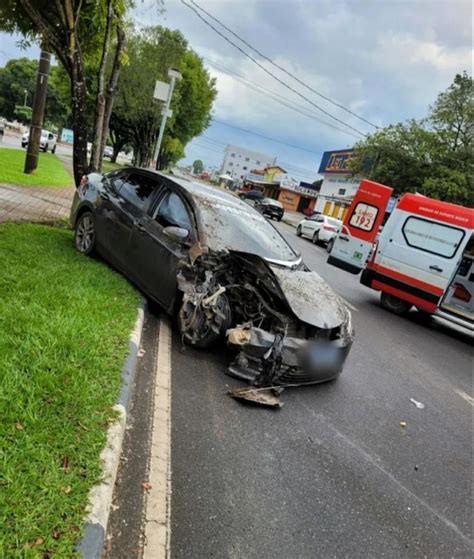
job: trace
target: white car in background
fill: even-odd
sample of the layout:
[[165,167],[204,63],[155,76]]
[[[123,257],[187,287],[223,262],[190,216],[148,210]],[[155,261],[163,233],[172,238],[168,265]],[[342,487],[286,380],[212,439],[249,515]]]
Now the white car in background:
[[322,214],[313,214],[312,216],[304,219],[298,224],[296,231],[297,236],[302,236],[311,239],[314,244],[323,243],[327,244],[329,253],[335,238],[342,228],[342,221]]
[[[51,132],[46,130],[42,130],[40,140],[40,149],[45,152],[49,150],[54,154],[56,150],[56,135]],[[21,145],[24,149],[27,145],[29,140],[29,131],[22,136]]]

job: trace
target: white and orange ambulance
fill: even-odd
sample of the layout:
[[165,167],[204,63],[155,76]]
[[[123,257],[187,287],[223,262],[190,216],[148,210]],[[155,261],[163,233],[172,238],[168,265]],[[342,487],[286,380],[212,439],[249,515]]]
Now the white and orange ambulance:
[[379,233],[392,192],[392,188],[367,180],[362,180],[347,214],[342,229],[333,246],[327,262],[354,274],[362,273],[360,283],[381,292],[381,302],[384,307],[397,314],[405,313],[414,306],[421,312],[436,315],[474,331],[474,210],[415,194],[405,194],[399,200],[385,224],[383,230]]

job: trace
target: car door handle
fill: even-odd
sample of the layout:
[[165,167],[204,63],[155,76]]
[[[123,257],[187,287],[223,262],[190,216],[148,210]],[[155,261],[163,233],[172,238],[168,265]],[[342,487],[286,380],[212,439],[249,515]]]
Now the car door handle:
[[439,272],[443,272],[443,269],[442,269],[436,265],[431,265],[428,267],[432,270]]
[[141,220],[136,220],[134,221],[134,225],[138,230],[142,231],[144,231],[146,230],[144,224]]

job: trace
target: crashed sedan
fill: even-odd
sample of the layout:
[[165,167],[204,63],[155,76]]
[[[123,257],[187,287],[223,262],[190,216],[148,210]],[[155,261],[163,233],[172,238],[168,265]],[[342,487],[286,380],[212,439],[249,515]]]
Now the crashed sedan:
[[95,173],[85,176],[75,194],[71,212],[71,222],[75,232],[75,246],[80,253],[89,254],[96,250],[115,267],[119,269],[150,298],[160,304],[168,313],[176,315],[179,331],[183,340],[193,346],[204,348],[224,339],[236,349],[236,355],[229,367],[230,374],[260,388],[318,383],[334,379],[341,371],[353,340],[350,311],[316,272],[310,271],[278,231],[256,210],[234,196],[219,189],[177,177],[130,167],[104,175]]

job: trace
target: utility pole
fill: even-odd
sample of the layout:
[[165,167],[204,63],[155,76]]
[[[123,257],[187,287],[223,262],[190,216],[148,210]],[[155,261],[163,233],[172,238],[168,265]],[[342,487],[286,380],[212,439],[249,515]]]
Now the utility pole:
[[47,51],[41,50],[34,97],[32,107],[32,115],[28,142],[27,153],[25,161],[24,172],[28,174],[33,172],[37,168],[41,133],[43,123],[49,73],[51,55]]
[[26,107],[28,91],[25,88],[24,92],[25,96],[24,100],[24,104],[25,105],[22,105]]
[[153,160],[155,161],[155,167],[158,171],[159,161],[159,155],[167,118],[172,115],[172,111],[170,110],[170,106],[174,88],[175,86],[176,80],[182,80],[182,75],[177,69],[169,68],[168,75],[171,79],[168,91],[168,95],[166,101],[165,106],[162,112],[162,119],[160,127],[159,134],[156,146]]

